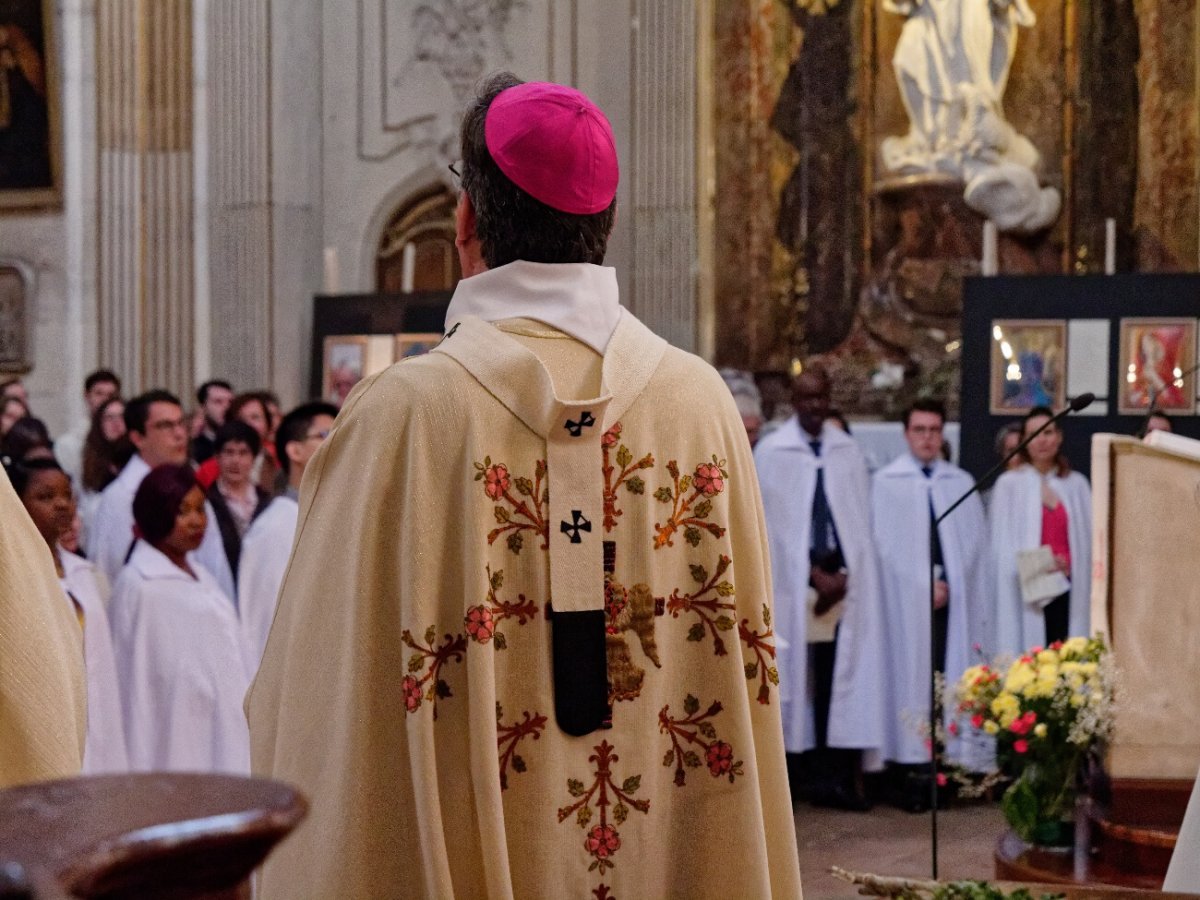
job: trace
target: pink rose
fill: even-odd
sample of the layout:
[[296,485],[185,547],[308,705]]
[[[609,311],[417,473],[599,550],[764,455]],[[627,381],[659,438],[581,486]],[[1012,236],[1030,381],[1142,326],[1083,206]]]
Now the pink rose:
[[984,724],[984,715],[977,713],[971,717],[971,725],[977,729],[981,729]]
[[729,772],[733,764],[733,751],[731,745],[722,741],[718,741],[709,746],[706,756],[706,760],[711,774],[716,778]]
[[716,464],[706,463],[697,466],[693,478],[693,486],[706,496],[710,497],[722,492],[724,484],[724,477]]
[[499,500],[510,489],[510,477],[507,467],[501,463],[485,469],[485,491],[492,500]]
[[484,644],[491,640],[495,630],[495,624],[492,612],[484,606],[480,605],[469,608],[465,620],[466,628],[470,636],[479,643]]
[[945,787],[948,782],[947,776],[943,773],[939,772],[936,779],[939,787]]
[[1025,735],[1030,729],[1030,724],[1023,718],[1017,718],[1012,721],[1009,726],[1009,730],[1013,733],[1019,735]]
[[1022,738],[1014,742],[1013,747],[1014,751],[1019,754],[1025,754],[1028,750],[1028,742]]
[[607,431],[602,435],[602,448],[611,448],[617,445],[622,431],[622,426],[620,422],[617,422]]
[[415,712],[419,707],[423,698],[423,691],[421,686],[414,676],[409,675],[404,677],[402,684],[405,705],[408,712]]
[[620,846],[619,834],[614,827],[605,825],[596,825],[590,831],[585,840],[585,847],[589,853],[598,859],[606,859],[616,852]]

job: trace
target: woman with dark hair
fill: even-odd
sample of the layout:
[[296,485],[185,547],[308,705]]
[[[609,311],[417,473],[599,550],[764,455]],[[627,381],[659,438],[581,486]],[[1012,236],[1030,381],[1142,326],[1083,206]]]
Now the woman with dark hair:
[[110,612],[124,704],[125,733],[132,771],[213,771],[249,774],[248,731],[241,704],[249,682],[236,611],[216,580],[194,557],[207,529],[204,494],[190,466],[166,464],[154,468],[139,485],[133,501],[136,540],[128,561],[116,581]]
[[31,458],[54,459],[53,444],[47,428],[41,420],[30,416],[26,416],[13,422],[0,441],[0,454],[17,461],[21,461]]
[[[239,421],[249,425],[259,436],[260,448],[255,457],[251,474],[251,480],[270,495],[275,496],[275,481],[280,469],[273,444],[272,416],[268,403],[269,394],[265,392],[247,392],[239,395],[231,402],[225,422]],[[215,482],[219,475],[217,460],[213,457],[204,462],[197,471],[198,480],[207,492]]]
[[117,674],[106,606],[108,598],[107,584],[92,564],[61,546],[61,537],[71,526],[75,508],[69,478],[54,459],[34,458],[20,463],[4,456],[4,468],[18,496],[50,550],[63,590],[83,628],[84,662],[87,684],[87,721],[82,770],[84,774],[119,773],[128,770]]
[[[1023,465],[1000,476],[993,491],[990,504],[991,534],[996,575],[995,652],[1016,654],[1072,636],[1089,634],[1091,559],[1091,491],[1087,479],[1072,470],[1061,449],[1063,437],[1056,423],[1048,426],[1022,452]],[[1035,406],[1024,419],[1021,439],[1033,434],[1053,417],[1052,409]],[[1039,557],[1046,561],[1041,573],[1032,571]],[[1038,586],[1033,583],[1035,574],[1043,575]],[[1058,593],[1047,593],[1056,581]]]
[[134,448],[127,436],[124,418],[125,404],[119,397],[113,397],[102,404],[93,416],[82,450],[81,483],[75,486],[82,521],[81,540],[85,542],[99,504],[101,493],[120,473],[133,454]]

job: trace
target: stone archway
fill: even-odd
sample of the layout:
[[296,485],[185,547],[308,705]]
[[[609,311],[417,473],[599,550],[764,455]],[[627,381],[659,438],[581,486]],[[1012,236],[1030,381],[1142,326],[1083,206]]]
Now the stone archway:
[[441,184],[414,195],[401,204],[392,215],[383,229],[376,255],[376,290],[380,293],[406,293],[414,291],[452,291],[462,275],[454,241],[455,234],[454,219],[456,196]]

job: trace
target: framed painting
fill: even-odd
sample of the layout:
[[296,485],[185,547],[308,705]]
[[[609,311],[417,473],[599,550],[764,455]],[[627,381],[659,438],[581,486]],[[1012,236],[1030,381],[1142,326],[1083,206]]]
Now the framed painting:
[[422,355],[430,350],[440,342],[443,336],[440,332],[436,333],[430,332],[420,332],[418,333],[400,333],[395,336],[394,359],[398,362],[406,358]]
[[1059,409],[1066,403],[1066,320],[993,320],[990,371],[990,412],[994,415],[1020,415],[1039,405]]
[[58,63],[54,30],[54,4],[49,0],[0,0],[0,209],[58,206],[61,202],[61,128],[58,96],[59,92]]
[[1119,412],[1123,414],[1138,414],[1153,409],[1176,414],[1194,415],[1196,407],[1197,320],[1189,318],[1121,318],[1120,323],[1120,368],[1118,375]]
[[366,375],[367,365],[368,335],[337,335],[325,337],[322,398],[340,408],[352,389]]

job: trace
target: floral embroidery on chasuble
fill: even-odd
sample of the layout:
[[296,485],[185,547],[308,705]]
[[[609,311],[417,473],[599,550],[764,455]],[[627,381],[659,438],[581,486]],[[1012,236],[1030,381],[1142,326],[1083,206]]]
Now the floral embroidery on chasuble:
[[[711,367],[671,347],[625,312],[603,356],[600,393],[582,400],[559,398],[543,361],[518,340],[477,318],[459,318],[434,353],[398,364],[357,389],[306,479],[300,533],[267,654],[250,701],[256,772],[294,781],[313,798],[310,825],[341,842],[335,854],[317,837],[295,836],[267,865],[265,896],[321,897],[321,886],[380,891],[379,896],[592,897],[800,897],[799,872],[783,752],[763,519],[749,446],[728,390]],[[345,492],[381,532],[364,552],[394,553],[382,576],[350,574],[351,592],[363,609],[337,616],[326,595],[304,607],[309,580],[329,582],[324,568],[305,548],[358,537],[321,504],[321,491]],[[575,737],[562,727],[561,689],[575,659],[563,657],[554,631],[576,614],[599,624],[583,651],[599,656],[602,713],[594,729]],[[285,748],[320,731],[294,727],[305,717],[279,685],[315,696],[335,720],[322,723],[348,763],[310,762]],[[299,685],[313,653],[296,639],[304,615],[323,643],[316,667],[338,652],[356,659],[353,677],[331,664]],[[371,462],[357,472],[334,468],[342,453]],[[325,873],[305,882],[286,873],[314,862]],[[380,421],[399,408],[391,439],[378,439]],[[380,500],[357,487],[363,478],[374,479]],[[367,858],[373,871],[364,876],[351,860]]]

